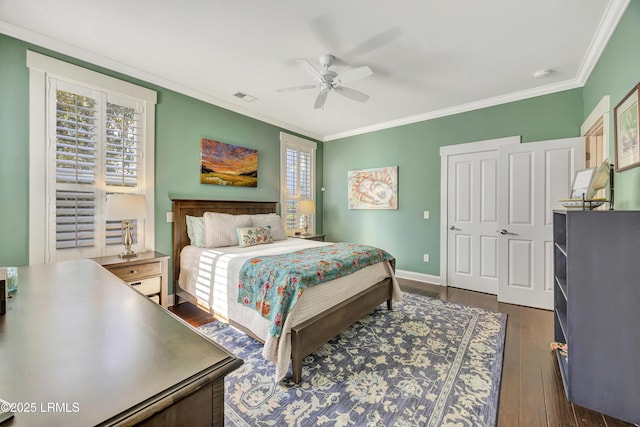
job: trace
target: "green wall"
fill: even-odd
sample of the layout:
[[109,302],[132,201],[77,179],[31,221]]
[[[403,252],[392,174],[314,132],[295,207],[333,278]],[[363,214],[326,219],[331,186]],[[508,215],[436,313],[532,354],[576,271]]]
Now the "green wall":
[[[440,267],[440,147],[455,144],[520,135],[523,142],[579,136],[582,120],[582,89],[576,89],[431,120],[328,142],[324,146],[324,230],[330,240],[350,241],[374,245],[387,250],[397,258],[397,269],[439,276]],[[398,165],[398,210],[347,210],[347,172],[351,170]],[[424,253],[430,254],[430,263],[423,263]],[[430,211],[430,220],[423,219],[424,210]]]
[[[640,56],[636,54],[635,46],[640,37],[640,2],[632,1],[608,43],[606,48],[583,89],[584,97],[584,117],[586,118],[603,96],[610,95],[611,109],[609,116],[610,120],[610,159],[615,162],[614,151],[614,134],[613,109],[632,88],[640,82]],[[614,178],[615,190],[615,208],[621,210],[633,210],[640,209],[640,166],[615,174]]]
[[[246,200],[279,201],[280,159],[280,131],[285,130],[181,94],[104,69],[0,34],[0,198],[1,202],[0,239],[0,265],[28,265],[29,132],[28,127],[28,70],[26,66],[26,51],[31,50],[155,90],[159,94],[156,108],[155,177],[155,250],[168,254],[172,253],[172,224],[166,222],[166,213],[172,210],[171,197]],[[206,137],[259,150],[259,182],[257,188],[226,187],[199,184],[200,137]],[[317,181],[319,189],[322,182],[323,146],[319,142],[317,154]],[[318,191],[317,204],[322,206],[322,194]],[[320,209],[317,223],[322,224],[322,213]]]
[[[632,1],[584,88],[544,96],[342,139],[318,145],[318,163],[317,188],[326,187],[325,193],[317,191],[319,221],[330,240],[353,241],[377,245],[388,250],[398,258],[398,269],[439,276],[440,172],[439,147],[521,134],[523,142],[577,136],[581,124],[604,95],[611,95],[611,109],[640,79],[640,58],[630,49],[640,37],[640,3]],[[156,90],[158,94],[156,121],[156,250],[171,253],[171,224],[165,223],[165,213],[171,210],[170,196],[221,199],[279,200],[279,128],[168,90],[109,71],[0,34],[0,201],[0,265],[23,265],[28,263],[28,76],[25,53],[29,49]],[[235,188],[201,185],[198,178],[199,140],[202,136],[259,149],[259,185],[257,189]],[[346,178],[349,170],[391,165],[399,165],[399,210],[369,211],[347,209]],[[616,209],[640,209],[640,167],[616,174]],[[429,263],[422,263],[423,252],[432,255]],[[431,220],[422,219],[423,210],[430,210]],[[610,141],[614,141],[612,113]]]
[[28,74],[26,70],[26,61],[25,48],[14,40],[0,35],[0,266],[17,265],[24,265],[28,263],[28,240],[29,166],[28,111],[29,107],[28,96]]
[[[611,102],[610,125],[611,157],[613,161],[613,108],[640,80],[640,56],[634,55],[632,46],[640,39],[640,2],[631,2],[589,78],[583,88],[418,123],[325,143],[325,173],[324,230],[330,239],[356,241],[374,244],[389,250],[397,257],[399,269],[439,276],[440,214],[440,168],[439,147],[448,145],[521,134],[523,142],[579,136],[579,128],[603,96],[610,95]],[[389,165],[399,165],[399,211],[349,211],[346,207],[346,175],[348,170]],[[640,209],[640,166],[615,175],[615,208],[621,210]],[[431,220],[422,219],[423,210],[430,210]],[[431,254],[429,264],[422,261],[422,253]]]

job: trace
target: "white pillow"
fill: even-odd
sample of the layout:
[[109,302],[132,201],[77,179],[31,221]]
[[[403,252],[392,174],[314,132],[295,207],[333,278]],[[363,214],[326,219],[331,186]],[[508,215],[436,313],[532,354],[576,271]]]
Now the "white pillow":
[[204,224],[203,217],[195,217],[187,215],[186,216],[187,233],[190,240],[190,244],[197,247],[205,247],[205,237]]
[[234,215],[222,213],[206,212],[204,215],[205,241],[205,247],[210,248],[228,246],[238,246],[238,241],[236,232],[236,228],[249,227],[252,225],[250,215]]
[[282,240],[286,240],[287,236],[283,226],[282,220],[280,216],[276,214],[257,214],[251,216],[252,226],[267,226],[267,225],[271,227],[271,236],[274,241]]

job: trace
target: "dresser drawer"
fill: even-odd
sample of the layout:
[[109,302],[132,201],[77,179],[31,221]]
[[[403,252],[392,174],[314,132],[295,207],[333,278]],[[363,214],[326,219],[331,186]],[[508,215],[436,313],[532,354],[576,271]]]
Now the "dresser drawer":
[[153,262],[149,263],[118,267],[108,267],[109,270],[126,282],[139,281],[141,278],[156,275],[161,275],[162,273],[161,262]]
[[147,251],[145,252],[139,252],[137,257],[121,259],[121,257],[112,255],[94,258],[92,259],[138,291],[156,302],[160,303],[162,307],[168,308],[168,286],[167,272],[169,256],[153,251]]
[[130,283],[131,286],[138,291],[147,296],[160,294],[161,288],[161,283],[162,281],[160,277],[151,278],[142,280]]

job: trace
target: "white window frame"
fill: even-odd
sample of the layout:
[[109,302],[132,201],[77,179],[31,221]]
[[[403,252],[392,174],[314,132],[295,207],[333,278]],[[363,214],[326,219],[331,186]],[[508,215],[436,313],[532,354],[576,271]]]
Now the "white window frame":
[[[280,132],[280,153],[281,163],[280,167],[281,171],[280,187],[281,191],[280,202],[281,212],[281,216],[286,233],[292,235],[295,231],[299,231],[302,229],[288,229],[286,223],[286,204],[287,200],[300,200],[304,199],[299,194],[294,196],[289,196],[287,190],[287,160],[286,155],[287,147],[291,147],[300,151],[307,151],[311,153],[310,193],[310,198],[315,201],[316,158],[317,143],[300,137],[282,132]],[[315,234],[316,226],[316,215],[311,215],[309,223],[309,232]]]
[[[147,214],[144,223],[144,241],[137,243],[137,251],[154,250],[155,245],[154,230],[155,225],[154,216],[154,177],[155,105],[157,101],[157,92],[142,87],[27,50],[27,66],[29,70],[29,129],[30,133],[29,142],[30,151],[29,170],[30,187],[29,204],[29,264],[39,264],[56,261],[55,252],[50,249],[51,243],[48,236],[56,234],[48,233],[48,223],[52,204],[56,205],[54,200],[49,200],[48,190],[51,173],[51,166],[48,162],[50,142],[48,135],[47,122],[48,106],[47,99],[48,83],[50,78],[98,90],[116,96],[141,100],[144,104],[141,152],[144,170],[139,189],[146,196]],[[114,246],[109,249],[115,253],[120,252],[123,248]],[[97,221],[104,221],[103,213],[98,212]],[[95,256],[112,254],[102,251]]]

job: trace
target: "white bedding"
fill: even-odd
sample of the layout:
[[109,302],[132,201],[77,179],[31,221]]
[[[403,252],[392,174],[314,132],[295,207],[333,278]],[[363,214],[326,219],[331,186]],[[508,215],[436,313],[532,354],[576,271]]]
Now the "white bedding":
[[276,382],[284,378],[287,372],[291,356],[291,328],[356,294],[387,277],[391,277],[393,284],[393,301],[401,301],[401,292],[390,265],[386,262],[373,265],[327,283],[332,285],[319,284],[306,289],[285,322],[281,338],[275,338],[269,335],[269,321],[261,316],[258,312],[237,302],[239,272],[245,261],[256,256],[275,255],[294,251],[307,247],[327,245],[331,243],[311,241],[303,239],[291,238],[269,244],[242,248],[237,246],[208,249],[191,246],[185,247],[181,253],[179,284],[180,288],[195,297],[200,305],[204,305],[218,314],[236,322],[247,328],[265,342],[263,356],[276,365]]

